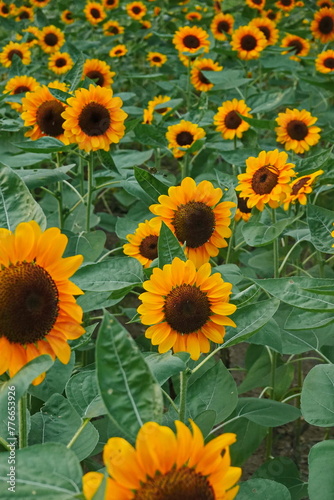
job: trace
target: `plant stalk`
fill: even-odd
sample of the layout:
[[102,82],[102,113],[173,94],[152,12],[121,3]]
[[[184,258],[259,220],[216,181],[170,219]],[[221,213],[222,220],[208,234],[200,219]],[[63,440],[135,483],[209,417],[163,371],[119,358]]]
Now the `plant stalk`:
[[19,420],[19,448],[21,449],[27,447],[28,443],[28,438],[27,415],[27,395],[26,393],[20,398],[18,406]]

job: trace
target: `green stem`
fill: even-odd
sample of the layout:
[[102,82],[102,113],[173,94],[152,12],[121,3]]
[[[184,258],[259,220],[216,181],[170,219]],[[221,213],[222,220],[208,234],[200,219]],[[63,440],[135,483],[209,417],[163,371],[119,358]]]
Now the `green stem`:
[[162,389],[162,392],[163,394],[170,403],[176,412],[179,413],[179,409],[176,405],[173,400],[170,396],[166,391]]
[[179,414],[179,418],[181,422],[185,422],[186,412],[186,400],[187,392],[188,380],[189,376],[187,372],[185,371],[184,371],[180,373],[180,401]]
[[[279,243],[278,238],[275,238],[273,242],[273,262],[274,268],[273,272],[274,278],[278,278],[279,276]],[[276,213],[275,209],[272,209],[272,218],[273,226],[276,222]]]
[[0,436],[0,445],[8,451],[10,451],[11,448],[10,448],[9,444],[5,439]]
[[180,162],[181,174],[181,180],[188,176],[188,169],[189,159],[189,155],[186,151],[185,157],[184,155],[183,161]]
[[67,448],[71,448],[88,423],[90,422],[90,418],[86,418],[85,420],[84,418],[80,426],[70,441],[67,445]]
[[[57,189],[58,195],[57,193],[58,211],[58,217],[59,229],[62,230],[64,221],[63,216],[63,184],[60,180],[57,184]],[[58,169],[61,166],[60,155],[59,153],[56,153],[56,165]]]
[[190,57],[188,61],[187,72],[187,79],[186,98],[187,110],[188,114],[190,110],[191,98],[191,84],[190,80],[191,72],[191,62]]
[[19,448],[21,449],[27,447],[28,441],[27,415],[27,394],[25,394],[20,398],[18,407],[19,417]]
[[89,158],[88,162],[87,179],[88,184],[87,187],[87,197],[86,204],[87,202],[86,219],[86,231],[89,232],[90,230],[90,226],[91,204],[92,200],[93,184],[93,152],[91,152]]
[[236,224],[235,219],[233,219],[231,227],[231,231],[232,233],[229,239],[228,247],[227,252],[225,263],[226,265],[227,263],[228,265],[231,254],[233,244],[234,240],[234,236],[235,222]]

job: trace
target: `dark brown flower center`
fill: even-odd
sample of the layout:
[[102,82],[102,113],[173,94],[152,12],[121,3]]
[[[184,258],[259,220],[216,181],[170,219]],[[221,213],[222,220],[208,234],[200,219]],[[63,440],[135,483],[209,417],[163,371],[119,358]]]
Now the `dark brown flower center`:
[[325,67],[330,69],[334,69],[334,57],[327,57],[324,61],[323,63]]
[[29,17],[29,11],[23,10],[25,11],[22,11],[19,15],[19,19],[21,20],[25,19],[29,19],[30,15]]
[[215,216],[213,210],[203,202],[191,201],[184,205],[180,205],[175,213],[172,223],[175,229],[176,236],[181,243],[186,242],[187,247],[193,248],[197,248],[203,245],[209,240],[215,228]]
[[7,5],[3,5],[1,8],[2,13],[4,14],[8,14],[9,12],[9,7]]
[[142,11],[142,9],[138,6],[134,6],[132,9],[133,13],[137,15],[141,13]]
[[279,171],[275,166],[267,165],[260,168],[254,173],[252,181],[252,187],[255,193],[262,195],[271,193],[272,189],[277,185]]
[[301,179],[300,179],[296,182],[293,184],[292,191],[292,195],[297,195],[299,191],[311,178],[312,177],[305,177]]
[[303,121],[299,120],[292,120],[288,123],[287,128],[287,132],[291,139],[299,141],[303,140],[308,134],[308,128],[306,124]]
[[142,256],[149,259],[149,260],[153,260],[157,258],[158,257],[157,246],[158,240],[158,236],[154,235],[149,235],[143,239],[139,247],[139,251]]
[[326,7],[330,8],[331,6],[331,4],[327,2],[321,2],[320,7],[322,8]]
[[194,140],[194,138],[193,134],[187,131],[183,131],[179,133],[178,133],[176,137],[176,141],[178,145],[182,147],[192,144]]
[[50,136],[57,137],[61,135],[64,131],[63,127],[64,119],[61,115],[65,109],[65,107],[59,100],[54,99],[47,101],[43,102],[39,107],[36,114],[36,121],[41,131],[45,134]]
[[23,54],[20,50],[16,49],[12,49],[8,54],[8,56],[7,56],[10,61],[12,61],[14,54],[15,54],[21,58],[22,60],[23,58]]
[[67,62],[65,58],[61,57],[59,58],[57,58],[55,62],[56,67],[59,67],[60,68],[66,65]]
[[301,41],[297,39],[293,39],[295,40],[291,40],[288,44],[288,47],[292,48],[291,52],[295,52],[293,53],[298,54],[303,50],[303,45]]
[[263,0],[252,0],[252,3],[256,5],[261,5],[262,1]]
[[199,47],[200,45],[200,41],[197,36],[193,35],[186,35],[183,40],[183,43],[185,47],[191,49],[195,49]]
[[71,20],[73,20],[73,14],[71,12],[67,12],[65,16],[66,19],[70,21]]
[[230,27],[229,23],[226,21],[220,21],[217,25],[217,31],[221,33],[229,31]]
[[243,213],[251,213],[251,211],[252,209],[247,206],[247,202],[249,198],[244,198],[238,197],[238,209]]
[[[198,287],[187,284],[183,284],[172,289],[165,299],[164,312],[167,323],[176,331],[183,334],[189,334],[195,332],[205,325],[211,313],[209,301],[205,292],[201,291]],[[171,496],[160,497],[163,498],[179,498],[184,500],[184,496],[177,497]],[[185,497],[188,498],[199,498],[196,496],[191,497]],[[176,493],[178,490],[172,490]],[[153,496],[148,498],[157,498]]]
[[225,124],[225,126],[229,129],[237,129],[240,125],[242,122],[242,120],[236,111],[232,110],[226,115],[224,120]]
[[100,71],[96,70],[91,70],[86,73],[86,76],[92,80],[94,80],[97,84],[98,85],[102,87],[104,83],[105,79],[103,74]]
[[274,11],[270,11],[269,13],[268,11],[267,17],[271,20],[273,21],[276,20],[277,15]]
[[210,67],[204,67],[200,69],[202,70],[198,72],[198,79],[199,79],[201,83],[206,84],[210,84],[211,82],[203,75],[202,71],[212,71],[212,68]]
[[54,33],[48,33],[44,38],[44,40],[45,44],[52,47],[56,45],[58,42],[58,36]]
[[26,86],[22,85],[17,87],[16,87],[14,91],[14,95],[22,93],[25,93],[30,90],[30,88]]
[[258,29],[263,33],[266,38],[266,40],[269,40],[271,33],[270,29],[266,26],[262,25],[263,26],[258,26]]
[[0,319],[1,329],[0,336],[4,336],[12,343],[18,343],[22,345],[33,343],[44,338],[52,329],[57,319],[59,310],[59,296],[57,287],[52,278],[46,270],[33,262],[20,262],[16,264],[0,270]]
[[160,114],[163,114],[167,112],[168,108],[164,107],[166,108],[162,108],[154,109],[154,111]]
[[99,19],[101,17],[101,13],[99,9],[95,8],[93,8],[90,10],[91,16],[95,19]]
[[243,50],[249,51],[253,50],[257,46],[257,42],[256,38],[252,35],[250,34],[246,34],[248,35],[244,35],[241,39],[241,46]]
[[318,27],[319,31],[323,34],[328,34],[332,32],[334,28],[334,21],[332,17],[330,16],[324,16],[320,21]]
[[291,5],[292,1],[293,0],[281,0],[281,3],[282,5],[287,7]]
[[84,133],[91,137],[96,136],[103,135],[109,127],[111,122],[109,111],[102,105],[95,102],[91,102],[84,107],[80,114],[78,122],[80,127]]
[[119,28],[117,26],[114,26],[110,27],[108,31],[114,35],[117,35],[119,32]]
[[153,62],[161,62],[161,57],[159,56],[154,56],[152,59]]
[[107,0],[106,4],[109,6],[113,6],[115,4],[115,0]]

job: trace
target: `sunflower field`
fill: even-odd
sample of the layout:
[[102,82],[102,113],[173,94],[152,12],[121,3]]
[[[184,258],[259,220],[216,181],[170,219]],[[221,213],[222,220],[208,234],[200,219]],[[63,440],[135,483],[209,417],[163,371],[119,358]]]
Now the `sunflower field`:
[[334,0],[76,0],[0,0],[0,500],[334,500]]

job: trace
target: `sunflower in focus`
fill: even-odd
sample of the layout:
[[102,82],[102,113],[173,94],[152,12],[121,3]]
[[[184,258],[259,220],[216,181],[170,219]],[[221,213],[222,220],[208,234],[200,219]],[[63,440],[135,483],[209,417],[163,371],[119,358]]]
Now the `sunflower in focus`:
[[302,176],[295,179],[290,185],[291,189],[291,193],[287,197],[284,202],[283,208],[286,210],[289,208],[290,204],[295,204],[297,200],[301,205],[306,205],[307,201],[307,195],[312,192],[312,185],[315,181],[316,178],[324,173],[323,169],[316,171],[311,174]]
[[86,77],[90,78],[90,79],[95,81],[97,85],[101,87],[110,88],[113,82],[113,78],[116,73],[111,71],[110,66],[105,62],[99,59],[87,59],[84,64],[83,69],[82,80]]
[[248,222],[251,217],[251,210],[252,209],[247,206],[247,202],[248,198],[240,198],[238,195],[238,202],[236,211],[234,219],[238,222],[239,220],[243,220],[244,222]]
[[[176,434],[167,426],[162,426],[155,422],[147,422],[142,426],[137,435],[135,448],[123,438],[114,437],[109,439],[104,448],[103,457],[108,473],[106,498],[121,500],[135,499],[140,500],[158,498],[157,493],[160,499],[181,499],[234,500],[240,487],[236,485],[241,475],[241,468],[231,466],[229,447],[236,441],[236,435],[231,433],[220,434],[205,445],[203,436],[198,426],[191,420],[192,432],[182,421],[175,421]],[[104,475],[98,472],[89,472],[83,476],[83,491],[86,499],[91,500],[95,494],[103,479]]]
[[0,55],[0,62],[3,66],[7,68],[12,65],[12,61],[14,54],[18,56],[21,60],[23,65],[29,65],[31,61],[31,53],[27,44],[10,41],[9,43],[4,46]]
[[103,3],[104,8],[108,10],[115,9],[119,6],[119,0],[102,0],[102,5]]
[[204,52],[208,52],[210,44],[208,39],[209,35],[206,31],[199,27],[193,26],[185,26],[176,31],[173,38],[173,43],[176,49],[180,52],[187,52],[193,54],[198,53],[202,48]]
[[0,17],[8,17],[13,15],[15,11],[15,7],[14,4],[8,4],[3,1],[0,1]]
[[203,73],[203,71],[220,71],[224,68],[218,64],[211,59],[207,58],[203,58],[205,59],[200,59],[196,60],[192,66],[191,71],[191,75],[190,80],[195,89],[201,91],[207,92],[214,87],[214,84],[210,82],[207,78]]
[[63,32],[58,28],[52,25],[45,27],[39,31],[39,43],[43,51],[47,53],[57,52],[62,46],[65,42],[65,37]]
[[160,67],[167,62],[167,56],[159,52],[149,52],[147,55],[146,59],[150,62],[150,66],[155,67],[153,66]]
[[189,149],[194,143],[196,141],[206,136],[204,129],[193,123],[189,121],[182,120],[179,124],[169,126],[167,129],[166,138],[169,142],[168,146],[172,151],[175,158],[179,158],[185,155],[187,149]]
[[[35,78],[30,76],[24,75],[22,76],[16,76],[8,80],[4,89],[2,93],[8,93],[8,92],[12,95],[22,94],[27,92],[31,92],[37,89],[40,85]],[[9,102],[10,107],[18,112],[22,112],[22,104],[17,102]]]
[[123,250],[124,254],[135,258],[146,268],[158,257],[158,239],[160,231],[161,222],[158,224],[152,224],[150,220],[145,220],[145,222],[139,224],[134,234],[127,234],[126,239],[130,242],[123,245]]
[[321,43],[326,43],[334,40],[334,8],[330,8],[324,7],[314,14],[314,18],[311,24],[310,28],[313,35],[316,39],[320,39]]
[[167,195],[162,195],[158,197],[159,204],[150,205],[150,211],[159,218],[152,219],[153,223],[163,220],[181,243],[186,245],[185,252],[188,258],[194,262],[197,268],[209,261],[210,257],[217,257],[219,249],[227,246],[226,238],[231,236],[230,224],[231,210],[236,205],[231,202],[220,202],[223,194],[221,188],[214,188],[211,182],[204,180],[197,185],[193,179],[187,177],[182,181],[180,186],[170,187]]
[[245,60],[255,59],[259,58],[261,51],[267,46],[267,41],[265,36],[260,29],[256,27],[247,25],[246,26],[242,26],[233,32],[232,37],[231,43],[232,49],[238,52],[238,58]]
[[233,139],[236,137],[241,138],[244,132],[250,128],[250,124],[244,120],[238,115],[242,115],[251,118],[253,116],[248,112],[252,109],[247,106],[244,100],[238,100],[235,98],[231,101],[227,101],[223,102],[221,107],[218,108],[218,111],[214,117],[214,122],[217,131],[221,132],[224,139]]
[[15,20],[18,21],[24,20],[28,20],[32,21],[34,17],[34,13],[32,8],[31,7],[21,6],[15,11]]
[[[70,361],[71,351],[67,341],[80,337],[85,332],[81,325],[82,311],[73,296],[84,293],[69,279],[80,266],[83,259],[81,255],[62,258],[68,239],[58,228],[50,228],[43,232],[35,221],[19,223],[14,232],[0,228],[0,322],[1,326],[0,337],[0,374],[8,371],[11,378],[31,360],[43,354],[48,354],[54,359],[58,358],[64,365]],[[35,379],[34,384],[42,383],[45,373]]]
[[279,113],[276,121],[279,127],[275,128],[277,136],[277,140],[279,143],[283,143],[286,150],[292,150],[299,154],[309,150],[311,145],[312,146],[318,143],[320,137],[319,133],[321,129],[313,124],[317,121],[317,118],[312,116],[308,111],[304,110],[290,109],[288,107],[284,113]]
[[140,20],[146,15],[147,9],[143,2],[139,1],[135,1],[125,5],[127,13],[132,19],[136,20]]
[[73,66],[74,65],[73,61],[71,57],[68,53],[64,52],[63,53],[59,52],[58,52],[51,54],[48,61],[48,68],[55,73],[59,75],[63,74],[70,70]]
[[74,23],[74,17],[73,12],[67,9],[61,13],[61,19],[64,23],[69,25],[70,24]]
[[286,152],[279,152],[277,149],[272,151],[263,151],[256,157],[249,157],[246,161],[246,172],[238,175],[239,184],[234,188],[240,192],[239,197],[247,200],[247,207],[252,209],[255,205],[258,210],[262,211],[267,203],[272,208],[276,208],[283,202],[290,193],[291,189],[290,185],[291,177],[295,177],[294,164],[286,162],[288,157]]
[[334,50],[330,49],[328,49],[318,55],[315,61],[316,70],[321,73],[332,73],[334,70]]
[[127,47],[123,44],[119,44],[112,48],[109,52],[109,56],[112,57],[122,57],[126,55],[128,51]]
[[251,22],[250,20],[249,26],[254,26],[260,30],[264,35],[266,39],[267,45],[274,45],[277,43],[279,35],[279,31],[276,27],[275,23],[268,18],[266,17],[257,17],[259,18],[254,18]]
[[290,59],[299,61],[301,56],[305,56],[308,55],[310,48],[310,42],[303,38],[296,35],[289,34],[282,39],[281,43],[281,47],[291,49],[287,51],[283,51],[282,54],[291,53]]
[[93,25],[95,25],[99,23],[105,19],[106,18],[106,14],[104,9],[101,3],[93,1],[88,1],[83,11],[87,20]]
[[118,143],[124,135],[125,130],[124,121],[128,115],[121,109],[122,101],[119,97],[113,97],[113,93],[111,89],[90,84],[89,89],[82,88],[75,90],[75,95],[67,100],[68,106],[62,114],[64,121],[65,137],[71,142],[77,142],[80,149],[84,149],[87,152],[101,149],[108,151],[112,143]]
[[115,36],[124,33],[124,27],[120,25],[117,21],[110,20],[103,24],[103,32],[105,36]]
[[280,0],[275,3],[275,5],[276,7],[286,12],[288,12],[295,8],[296,4],[295,5],[295,0]]
[[246,4],[251,8],[259,10],[263,10],[266,2],[266,0],[246,0]]

